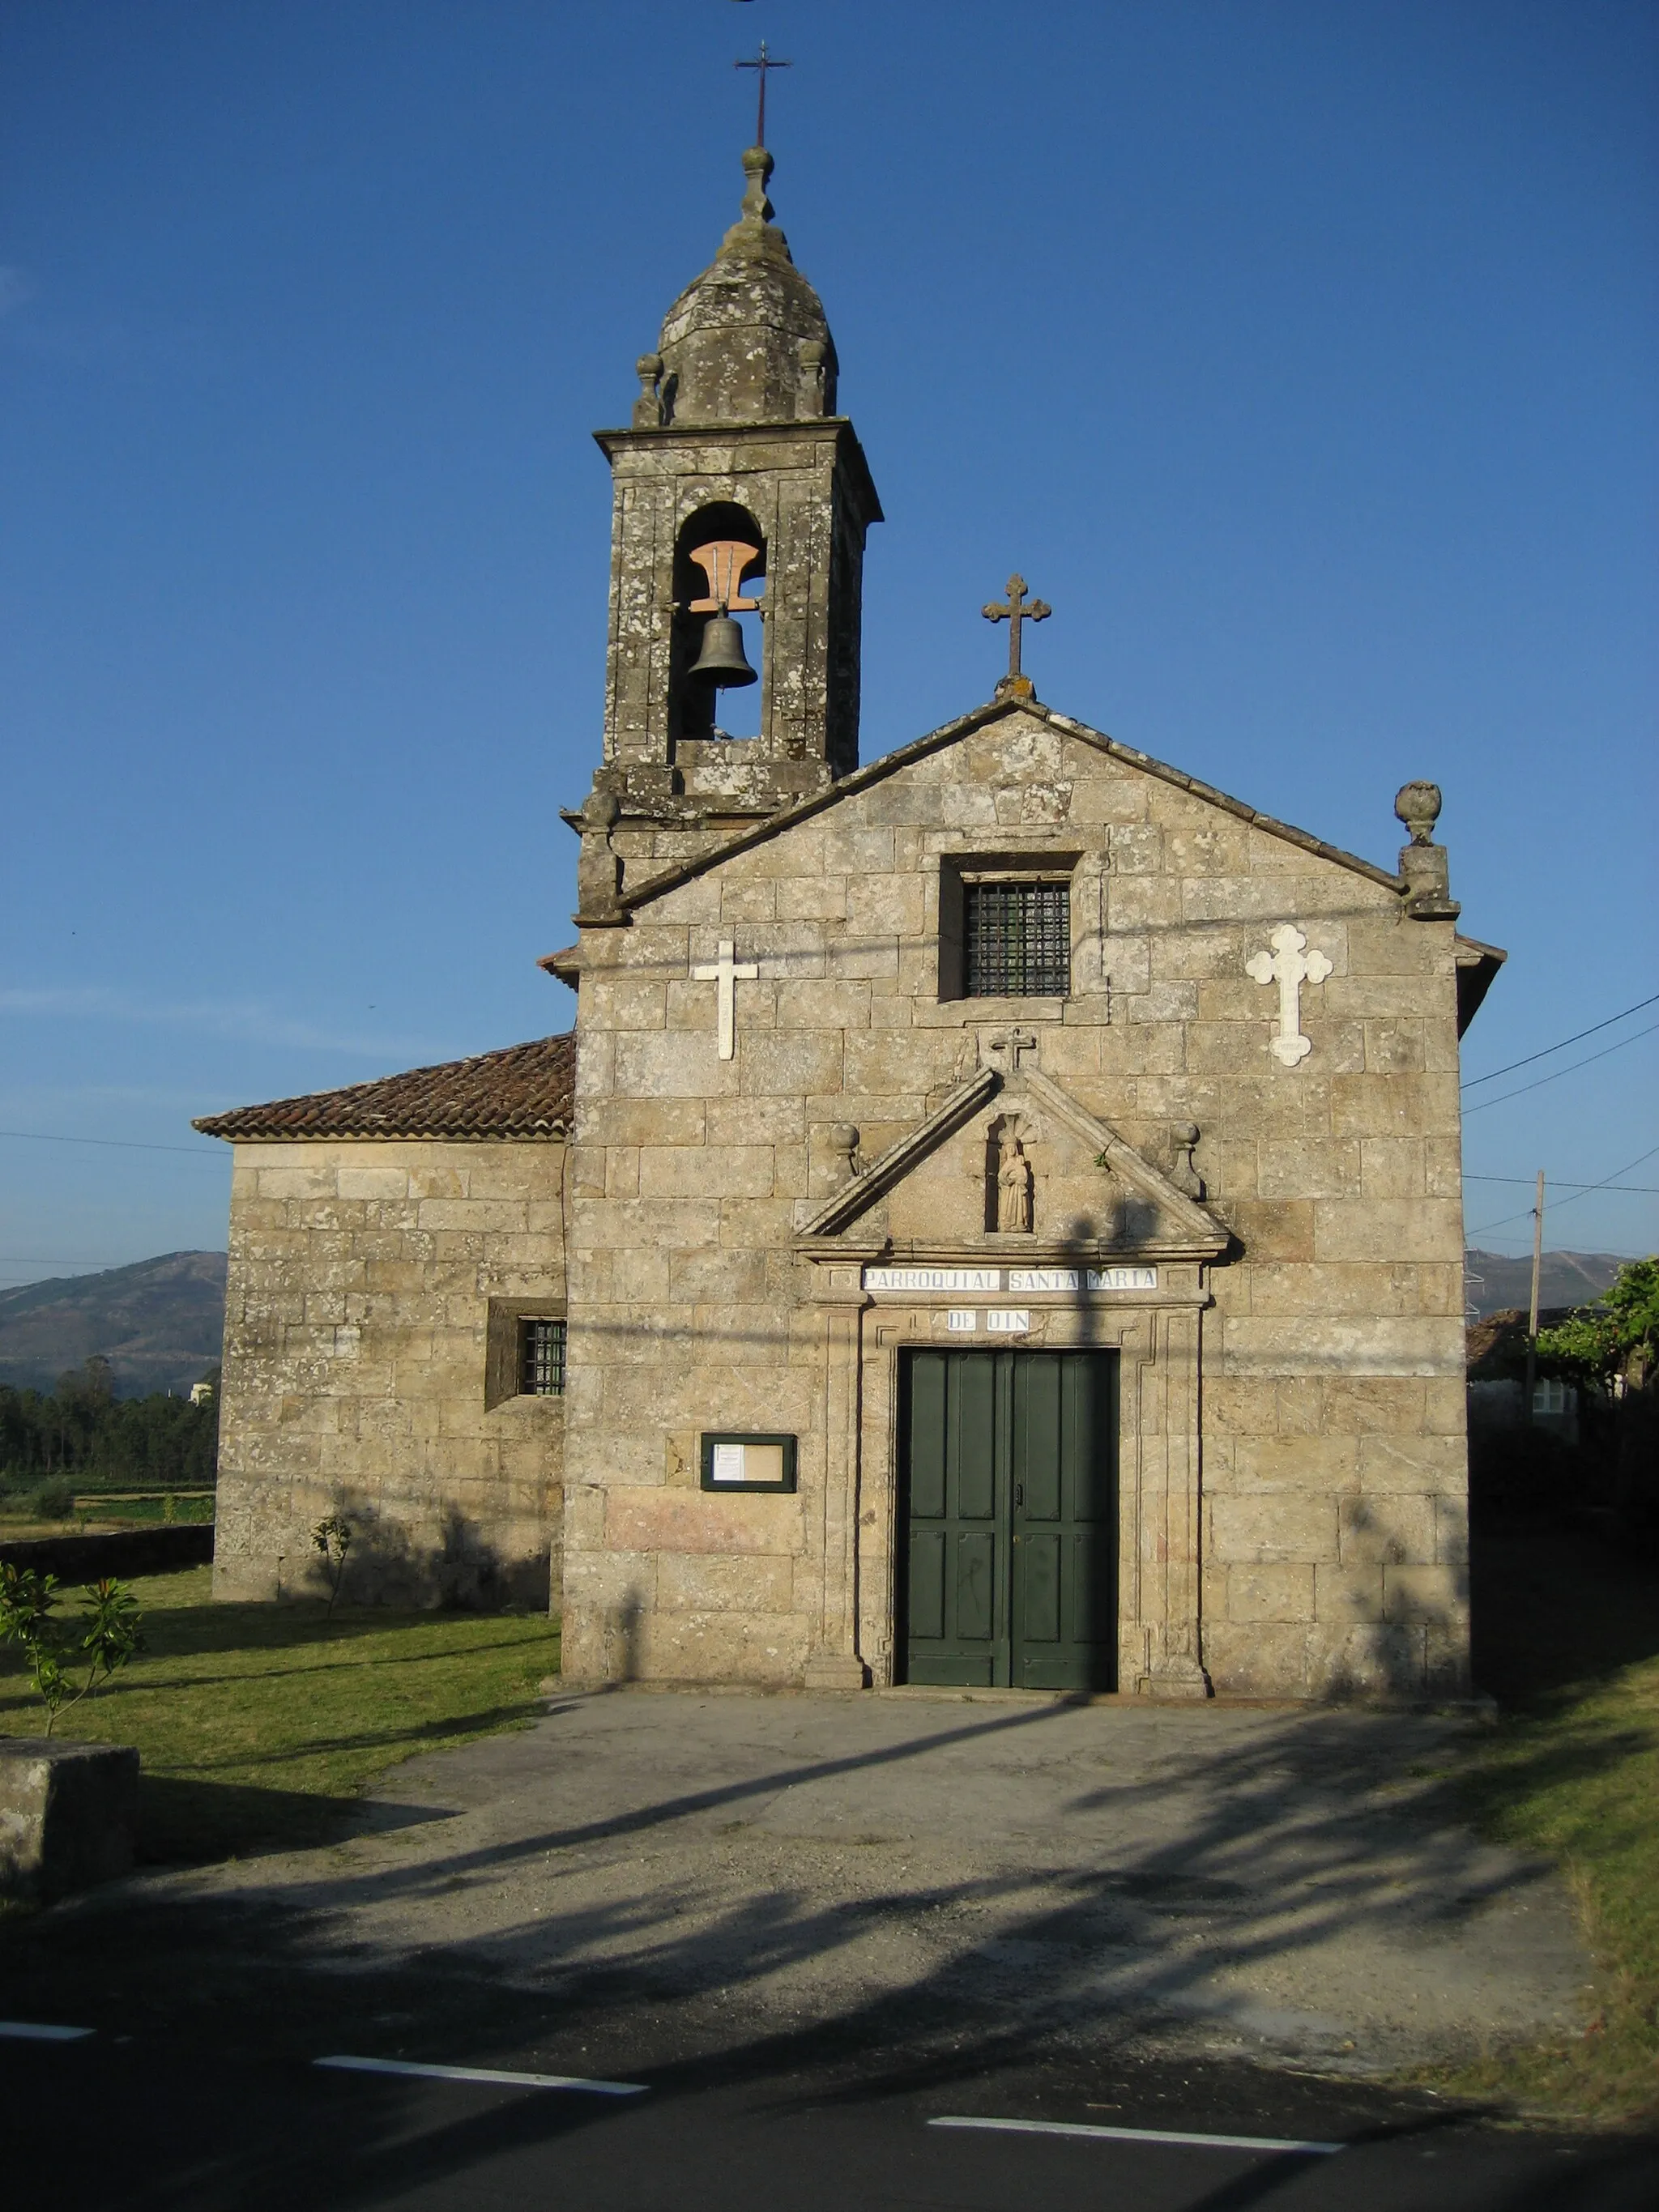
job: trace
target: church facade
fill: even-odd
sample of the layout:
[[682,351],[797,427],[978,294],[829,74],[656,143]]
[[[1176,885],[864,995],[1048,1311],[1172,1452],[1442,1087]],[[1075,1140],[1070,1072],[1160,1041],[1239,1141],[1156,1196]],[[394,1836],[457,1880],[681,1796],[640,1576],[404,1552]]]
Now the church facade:
[[[550,1590],[568,1676],[860,1688],[906,1681],[1199,1696],[1455,1695],[1469,1680],[1458,1039],[1504,956],[1458,933],[1432,785],[1408,783],[1395,804],[1411,838],[1393,869],[1346,854],[1042,704],[1022,666],[1022,627],[1041,612],[1010,580],[1010,669],[988,704],[863,769],[857,756],[860,565],[880,505],[851,423],[836,411],[836,356],[822,308],[772,220],[769,155],[750,150],[742,215],[642,359],[631,424],[601,435],[616,493],[603,757],[580,814],[578,942],[542,963],[578,994],[574,1036],[478,1060],[198,1123],[237,1142],[216,1587],[271,1595],[327,1510],[363,1519],[362,1594]],[[752,690],[758,729],[730,738],[720,716]]]

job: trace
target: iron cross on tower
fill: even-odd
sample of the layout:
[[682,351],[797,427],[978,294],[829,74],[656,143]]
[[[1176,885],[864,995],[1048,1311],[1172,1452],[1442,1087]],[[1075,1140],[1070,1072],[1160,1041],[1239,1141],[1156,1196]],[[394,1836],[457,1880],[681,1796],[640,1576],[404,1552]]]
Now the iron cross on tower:
[[757,57],[751,59],[737,61],[733,66],[740,70],[752,70],[757,72],[758,93],[756,144],[763,148],[765,144],[766,82],[768,70],[786,68],[793,65],[788,61],[770,57],[765,40],[761,39]]
[[1038,622],[1048,617],[1053,610],[1039,599],[1027,602],[1025,580],[1016,573],[1008,579],[1006,603],[988,603],[981,609],[984,617],[993,622],[1006,620],[1011,626],[1008,675],[998,684],[997,691],[1001,695],[1011,693],[1027,697],[1034,696],[1034,685],[1022,672],[1022,624],[1026,621]]

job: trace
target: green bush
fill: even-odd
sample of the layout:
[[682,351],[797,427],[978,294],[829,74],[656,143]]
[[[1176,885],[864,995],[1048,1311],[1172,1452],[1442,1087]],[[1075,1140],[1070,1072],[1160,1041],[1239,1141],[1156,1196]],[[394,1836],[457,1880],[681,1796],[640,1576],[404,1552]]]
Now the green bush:
[[36,1492],[33,1502],[35,1512],[40,1518],[62,1520],[69,1518],[74,1509],[74,1488],[67,1480],[57,1480],[45,1484]]

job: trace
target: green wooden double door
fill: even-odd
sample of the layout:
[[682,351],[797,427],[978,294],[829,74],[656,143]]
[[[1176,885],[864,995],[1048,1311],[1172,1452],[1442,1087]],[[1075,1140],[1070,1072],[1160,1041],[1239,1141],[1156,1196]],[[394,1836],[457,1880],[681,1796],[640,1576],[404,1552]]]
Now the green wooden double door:
[[1115,1687],[1117,1630],[1117,1354],[1110,1352],[927,1351],[908,1354],[903,1379],[901,1527],[908,1551],[902,1577],[906,1679],[917,1683],[1062,1689]]

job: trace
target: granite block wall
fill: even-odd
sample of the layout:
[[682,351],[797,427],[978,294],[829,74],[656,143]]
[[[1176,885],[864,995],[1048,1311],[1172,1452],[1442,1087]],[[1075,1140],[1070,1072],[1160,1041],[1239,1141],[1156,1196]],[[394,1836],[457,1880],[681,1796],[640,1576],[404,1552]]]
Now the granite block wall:
[[[570,1263],[573,1321],[565,1588],[567,1664],[575,1674],[799,1680],[821,1639],[835,1492],[857,1490],[861,1557],[878,1561],[894,1534],[866,1518],[891,1472],[830,1449],[835,1333],[793,1236],[848,1171],[837,1131],[854,1124],[866,1160],[899,1140],[984,1059],[988,1036],[1014,1022],[1035,1032],[1036,1067],[1159,1170],[1172,1169],[1178,1127],[1195,1121],[1209,1208],[1236,1239],[1230,1258],[1206,1272],[1200,1360],[1201,1648],[1215,1689],[1249,1694],[1432,1694],[1465,1685],[1468,1666],[1457,1042],[1453,922],[1412,916],[1389,871],[1346,861],[1096,744],[1078,725],[1016,708],[838,795],[831,805],[635,908],[629,926],[583,930]],[[1061,1000],[969,1000],[940,995],[940,884],[945,867],[1008,856],[1050,860],[1072,883],[1072,992]],[[802,1490],[794,1498],[707,1497],[697,1489],[697,1433],[745,1425],[799,1433]],[[1278,1000],[1246,967],[1287,921],[1329,964],[1300,994],[1308,1058],[1287,1067],[1271,1054]],[[735,1056],[717,1056],[714,982],[692,978],[727,939],[760,975],[738,985]],[[879,1316],[863,1303],[857,1371],[878,1357]]]
[[311,1530],[326,1515],[343,1512],[355,1531],[345,1583],[349,1597],[398,1603],[544,1603],[558,1589],[562,1520],[563,1399],[507,1395],[490,1404],[492,1299],[499,1333],[525,1304],[561,1316],[565,1305],[562,1218],[565,1147],[558,1141],[336,1140],[237,1144],[233,1181],[214,1586],[216,1597],[268,1599],[314,1594],[324,1586]]

